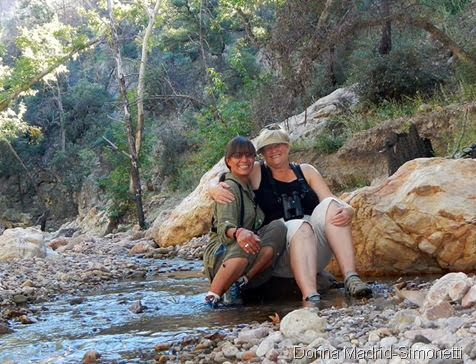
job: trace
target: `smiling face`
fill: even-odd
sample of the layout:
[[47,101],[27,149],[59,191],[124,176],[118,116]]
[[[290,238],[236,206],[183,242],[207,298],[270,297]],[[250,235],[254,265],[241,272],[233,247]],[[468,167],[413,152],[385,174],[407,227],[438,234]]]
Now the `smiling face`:
[[250,152],[234,152],[226,161],[228,165],[231,172],[238,177],[248,177],[252,170],[254,165],[255,155]]
[[289,145],[285,143],[275,143],[266,146],[261,149],[261,152],[267,164],[272,167],[276,166],[277,167],[283,164],[289,164]]
[[254,145],[252,144],[250,140],[241,136],[239,136],[232,139],[227,145],[225,152],[225,163],[232,173],[247,183],[248,177],[253,169],[256,152]]

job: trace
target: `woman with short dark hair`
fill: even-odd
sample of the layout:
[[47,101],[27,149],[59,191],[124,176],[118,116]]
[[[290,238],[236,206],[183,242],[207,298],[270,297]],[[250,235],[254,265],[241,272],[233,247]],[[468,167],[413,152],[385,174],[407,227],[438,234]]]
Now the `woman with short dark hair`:
[[256,153],[254,146],[247,138],[239,136],[232,139],[227,145],[225,151],[225,162],[230,172],[222,175],[221,180],[227,183],[234,198],[233,202],[225,205],[215,203],[212,231],[210,235],[210,241],[204,252],[204,261],[205,271],[211,282],[210,290],[205,299],[206,303],[215,308],[221,301],[226,305],[241,303],[240,290],[267,268],[272,267],[277,257],[284,251],[286,230],[284,223],[280,221],[275,221],[264,226],[264,214],[255,201],[255,196],[251,188],[249,176],[253,169]]

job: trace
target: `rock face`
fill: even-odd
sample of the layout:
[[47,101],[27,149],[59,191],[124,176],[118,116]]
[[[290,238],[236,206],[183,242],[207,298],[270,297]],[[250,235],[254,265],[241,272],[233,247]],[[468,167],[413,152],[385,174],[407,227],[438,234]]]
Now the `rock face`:
[[33,228],[28,228],[24,229],[20,228],[6,229],[0,237],[0,260],[6,260],[18,258],[27,258],[38,257],[42,258],[46,257],[47,252],[43,234],[40,230]]
[[[78,228],[84,233],[102,236],[108,232],[110,220],[108,216],[107,209],[103,208],[98,208],[98,206],[104,207],[105,203],[100,199],[102,197],[97,184],[92,178],[88,178],[83,184],[81,191],[78,197],[78,215],[73,225]],[[69,225],[65,225],[64,227],[69,227]]]
[[[357,271],[365,275],[386,275],[412,273],[438,273],[446,270],[472,272],[476,270],[476,161],[469,159],[450,160],[438,158],[418,159],[406,163],[393,175],[376,187],[365,187],[343,197],[356,211],[352,226],[356,256]],[[334,260],[331,264],[330,272],[339,273]]]

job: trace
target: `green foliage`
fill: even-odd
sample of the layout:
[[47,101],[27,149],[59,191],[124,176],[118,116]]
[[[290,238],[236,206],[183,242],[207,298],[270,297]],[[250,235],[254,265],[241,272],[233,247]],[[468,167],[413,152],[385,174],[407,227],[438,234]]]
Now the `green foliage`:
[[58,182],[69,188],[71,191],[79,191],[80,188],[85,177],[89,175],[97,164],[99,160],[97,152],[87,147],[83,148],[79,145],[69,143],[67,147],[66,151],[56,150],[51,158],[49,165],[50,170],[56,175],[60,177]]
[[465,10],[467,6],[472,0],[420,0],[421,3],[427,6],[436,10],[441,14],[448,16],[453,16],[460,13]]
[[412,48],[395,50],[388,55],[372,54],[370,59],[365,59],[356,64],[353,74],[352,80],[358,83],[357,90],[363,101],[368,101],[375,104],[381,103],[385,100],[401,100],[406,97],[412,97],[419,93],[427,95],[433,93],[436,88],[443,81],[446,76],[445,72],[442,67],[431,64],[431,57],[423,50],[419,50]]
[[171,127],[169,127],[161,131],[159,139],[159,151],[157,161],[158,159],[159,170],[161,175],[170,176],[176,176],[180,168],[181,158],[181,154],[188,149],[188,141],[185,135],[181,131]]
[[198,130],[197,140],[200,164],[206,169],[214,165],[223,155],[226,144],[232,138],[238,135],[248,136],[251,132],[252,128],[249,103],[245,101],[230,101],[222,99],[217,108],[213,107],[203,109],[198,116],[199,125]]
[[[113,204],[109,207],[108,214],[112,217],[121,217],[133,204],[133,196],[129,193],[130,163],[129,158],[122,153],[110,149],[108,145],[104,143],[105,148],[103,152],[109,164],[109,168],[110,172],[106,175],[98,179],[99,186],[105,191],[107,198],[111,200]],[[110,128],[106,130],[105,134],[108,139],[113,141],[120,150],[127,150],[126,145],[127,141],[123,132],[121,123],[117,122],[112,124]]]
[[370,185],[370,182],[366,176],[362,174],[356,174],[354,175],[346,176],[342,182],[338,192],[339,194],[345,192],[350,192],[363,187]]
[[315,152],[319,154],[332,154],[344,145],[347,139],[345,135],[338,135],[330,134],[324,133],[326,134],[320,134],[316,139],[314,147]]

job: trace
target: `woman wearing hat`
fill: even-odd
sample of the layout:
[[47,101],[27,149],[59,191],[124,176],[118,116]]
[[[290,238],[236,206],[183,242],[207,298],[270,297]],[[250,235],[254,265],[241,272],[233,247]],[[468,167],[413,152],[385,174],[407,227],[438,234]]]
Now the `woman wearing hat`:
[[213,307],[217,306],[219,302],[229,305],[241,303],[240,290],[250,280],[255,287],[265,282],[263,275],[258,279],[258,275],[269,267],[274,267],[277,258],[284,251],[286,229],[285,224],[279,220],[273,221],[269,224],[264,225],[264,214],[255,201],[255,195],[251,188],[249,176],[253,169],[256,154],[255,147],[249,139],[238,135],[227,144],[225,152],[225,162],[230,171],[220,177],[229,185],[229,192],[233,197],[233,201],[228,204],[215,204],[210,241],[204,251],[204,262],[205,272],[211,282],[210,290],[205,299],[206,303]]
[[[355,270],[354,254],[350,226],[354,210],[347,204],[333,195],[320,174],[314,167],[308,164],[295,165],[289,162],[290,142],[289,134],[278,124],[272,124],[261,130],[256,142],[257,150],[264,157],[265,163],[256,162],[249,177],[252,189],[255,193],[258,204],[265,214],[265,224],[277,219],[284,219],[287,229],[287,242],[285,251],[278,261],[273,272],[274,276],[290,278],[294,277],[301,291],[304,301],[318,302],[320,298],[317,288],[317,273],[322,271],[334,254],[344,277],[345,286],[348,293],[357,298],[371,296],[371,288],[361,280]],[[225,181],[209,188],[210,194],[215,201],[225,204],[235,200],[228,190],[229,186]]]

